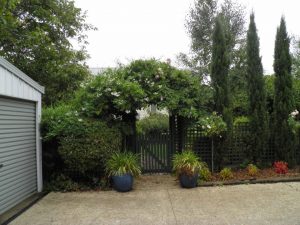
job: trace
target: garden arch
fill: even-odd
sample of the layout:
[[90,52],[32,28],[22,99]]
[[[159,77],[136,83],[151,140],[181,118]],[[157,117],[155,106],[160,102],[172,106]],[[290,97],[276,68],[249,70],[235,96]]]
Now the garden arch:
[[124,126],[122,127],[125,138],[124,149],[131,150],[136,152],[136,123],[137,111],[150,105],[157,105],[157,107],[167,109],[169,113],[170,129],[171,149],[178,151],[182,150],[182,138],[183,134],[184,118],[190,118],[197,117],[200,105],[205,97],[205,95],[201,90],[201,85],[199,77],[192,75],[190,71],[177,69],[169,64],[152,59],[148,60],[138,60],[134,61],[127,66],[121,66],[115,69],[106,70],[102,75],[97,77],[87,85],[79,95],[79,105],[82,107],[94,117],[101,118],[112,123],[116,121],[121,122]]

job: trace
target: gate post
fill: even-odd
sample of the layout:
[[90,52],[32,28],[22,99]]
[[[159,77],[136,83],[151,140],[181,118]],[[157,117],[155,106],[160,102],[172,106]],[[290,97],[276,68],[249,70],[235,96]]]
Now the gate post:
[[178,133],[177,131],[178,137],[178,151],[181,152],[183,151],[184,145],[184,140],[185,126],[185,122],[184,117],[178,115],[177,118],[177,127]]

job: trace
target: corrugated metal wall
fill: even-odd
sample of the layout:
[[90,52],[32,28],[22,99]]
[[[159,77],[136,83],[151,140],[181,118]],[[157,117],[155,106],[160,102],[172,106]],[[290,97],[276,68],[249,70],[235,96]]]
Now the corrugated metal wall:
[[37,190],[37,180],[36,157],[36,103],[16,100],[0,97],[0,176],[0,214],[17,204],[29,196]]

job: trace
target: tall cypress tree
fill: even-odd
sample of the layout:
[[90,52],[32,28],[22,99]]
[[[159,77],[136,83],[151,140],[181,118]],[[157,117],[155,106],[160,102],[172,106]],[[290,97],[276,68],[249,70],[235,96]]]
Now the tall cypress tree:
[[229,132],[217,143],[216,150],[216,155],[217,165],[222,165],[223,161],[224,152],[227,148],[230,142],[230,135],[228,135],[232,129],[232,116],[230,108],[230,99],[228,83],[228,74],[230,61],[229,60],[228,52],[228,47],[226,43],[225,31],[220,16],[218,16],[215,25],[213,35],[212,55],[211,70],[211,84],[214,90],[214,96],[215,108],[216,112],[222,115],[227,125]]
[[254,19],[254,14],[252,13],[250,17],[250,21],[249,28],[247,34],[247,56],[246,60],[247,72],[248,93],[249,99],[249,113],[251,120],[250,124],[251,128],[251,151],[249,155],[251,160],[252,160],[256,163],[257,161],[261,161],[266,149],[266,145],[268,136],[267,134],[268,126],[266,108],[266,96],[264,87],[263,68],[259,51],[259,38],[257,32],[256,25]]
[[223,25],[221,21],[221,17],[219,15],[216,20],[215,26],[213,34],[212,58],[211,71],[211,83],[214,90],[215,109],[219,114],[223,115],[225,121],[230,128],[232,123],[232,118],[230,110],[230,98],[228,84],[228,78],[229,64],[230,64],[227,50],[225,34]]
[[276,158],[279,160],[284,160],[288,161],[291,159],[292,145],[293,136],[288,124],[288,119],[289,115],[293,109],[292,77],[291,74],[291,57],[289,49],[290,41],[286,29],[286,25],[285,20],[282,16],[280,25],[277,31],[275,44],[274,65],[273,64],[275,75],[275,86],[274,109],[274,141],[276,153]]

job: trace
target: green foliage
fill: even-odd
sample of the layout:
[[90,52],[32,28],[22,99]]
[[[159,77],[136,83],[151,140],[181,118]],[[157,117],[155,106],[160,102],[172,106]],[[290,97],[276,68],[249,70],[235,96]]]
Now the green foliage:
[[216,111],[215,113],[214,111],[212,114],[206,117],[204,117],[200,118],[198,122],[197,122],[202,128],[204,132],[205,136],[212,137],[219,136],[226,131],[227,127],[226,123],[223,120],[221,116],[217,115]]
[[[288,121],[289,127],[290,127],[293,134],[295,135],[299,135],[300,133],[300,121],[296,120],[295,117],[296,116],[289,116]],[[297,115],[299,114],[298,112]]]
[[106,170],[108,175],[111,176],[120,176],[128,174],[130,174],[136,177],[140,175],[141,173],[141,169],[139,165],[138,158],[138,156],[130,152],[125,152],[121,153],[117,153],[113,154],[106,164]]
[[49,182],[45,184],[44,191],[48,191],[61,192],[69,192],[78,191],[83,189],[87,189],[81,186],[76,182],[75,182],[69,177],[63,174],[55,176],[54,177],[53,175]]
[[58,150],[67,167],[72,171],[77,172],[77,171],[83,174],[88,172],[95,171],[99,171],[99,175],[103,174],[105,164],[112,154],[121,150],[121,136],[117,130],[107,127],[103,122],[95,121],[83,121],[78,125],[76,126],[76,130],[69,131],[68,135],[61,138],[60,143]]
[[234,120],[234,126],[242,125],[244,124],[248,124],[250,121],[249,117],[245,116],[238,116],[240,117],[236,117]]
[[44,186],[43,191],[48,192],[72,192],[81,191],[100,190],[98,189],[104,190],[108,190],[110,185],[108,179],[106,178],[101,179],[97,178],[95,178],[91,181],[83,180],[79,181],[75,181],[70,177],[64,174],[53,174],[49,180],[49,181],[44,183]]
[[223,17],[224,29],[226,33],[226,43],[231,54],[232,62],[232,66],[235,73],[241,75],[239,72],[241,68],[239,62],[243,58],[239,47],[244,45],[245,23],[245,7],[235,1],[227,0],[223,1],[213,0],[196,0],[190,11],[186,22],[186,26],[191,39],[191,55],[180,54],[179,59],[187,66],[192,69],[195,74],[204,78],[210,74],[210,66],[212,59],[212,48],[213,43],[211,34],[213,33],[216,18],[220,13]]
[[223,26],[221,22],[221,17],[218,17],[216,21],[213,36],[213,49],[212,54],[211,77],[211,83],[214,90],[214,94],[215,108],[217,112],[223,116],[224,120],[229,128],[231,127],[232,123],[232,116],[230,110],[230,96],[228,84],[228,80],[229,60],[226,44],[225,34]]
[[77,97],[75,101],[75,106],[79,109],[81,114],[89,117],[98,118],[102,118],[108,121],[113,120],[121,120],[123,116],[130,114],[136,114],[136,110],[146,106],[145,99],[145,92],[137,81],[130,81],[124,77],[125,73],[124,68],[119,68],[117,69],[110,69],[106,71],[100,76],[95,77],[92,81],[88,83],[77,93]]
[[267,110],[270,115],[272,115],[274,110],[274,94],[275,90],[274,86],[275,80],[275,76],[273,75],[267,75],[265,76],[264,77],[265,88],[266,96],[266,102]]
[[210,181],[212,179],[212,175],[208,167],[207,166],[203,166],[200,170],[199,172],[200,178],[199,176],[200,181]]
[[261,161],[263,156],[266,151],[266,146],[268,138],[268,119],[266,109],[266,98],[263,75],[263,68],[259,51],[259,38],[257,32],[256,25],[254,19],[254,14],[252,13],[250,17],[250,23],[249,28],[247,34],[247,78],[248,85],[249,107],[250,124],[251,140],[252,138],[251,147],[251,157],[254,162]]
[[83,108],[82,113],[87,116],[98,118],[103,118],[108,121],[117,120],[121,121],[129,115],[136,116],[136,111],[152,104],[156,104],[160,108],[166,108],[173,113],[188,117],[192,117],[197,116],[199,105],[206,101],[207,95],[206,91],[201,91],[200,79],[192,75],[187,71],[178,70],[168,64],[153,60],[137,60],[126,66],[104,72],[102,76],[97,77],[89,83],[80,91],[77,94],[76,104],[78,108]]
[[247,171],[248,175],[253,176],[254,177],[258,174],[259,170],[254,164],[249,164],[247,167]]
[[219,174],[220,178],[223,180],[228,180],[233,178],[233,174],[231,169],[229,168],[225,168],[221,170]]
[[300,40],[298,39],[295,44],[294,49],[295,47],[295,51],[293,52],[292,59],[292,73],[293,77],[297,78],[299,81],[300,77]]
[[66,136],[71,132],[77,130],[80,132],[82,131],[76,127],[82,122],[82,118],[80,117],[78,112],[72,108],[72,106],[66,104],[62,104],[56,107],[52,107],[44,108],[43,110],[41,126],[43,141],[50,141],[58,137],[61,137]]
[[[104,165],[106,161],[111,155],[112,153],[120,151],[121,145],[121,133],[115,128],[110,128],[103,122],[97,120],[93,120],[81,117],[77,111],[73,110],[71,106],[65,105],[61,105],[57,107],[50,107],[44,110],[42,120],[43,151],[44,155],[49,156],[44,161],[46,166],[49,164],[48,170],[55,170],[57,166],[61,168],[63,167],[74,172],[84,174],[92,171],[97,172],[99,176],[103,175]],[[64,165],[51,165],[51,161],[58,164],[61,162]]]
[[184,151],[181,153],[176,153],[173,157],[173,171],[179,176],[182,174],[189,175],[187,176],[192,176],[200,171],[202,167],[202,162],[201,164],[200,160],[197,155],[193,152],[188,150],[189,151]]
[[145,93],[145,105],[155,104],[159,108],[165,108],[172,113],[187,117],[193,117],[197,116],[199,107],[206,102],[208,92],[204,85],[201,85],[199,77],[193,76],[189,71],[183,70],[179,70],[166,63],[163,63],[153,59],[151,60],[138,60],[134,61],[125,68],[126,72],[125,76],[127,80],[139,83],[144,91]]
[[294,102],[295,110],[296,108],[299,112],[300,110],[300,79],[298,78],[293,78],[293,94]]
[[150,116],[149,116],[137,121],[137,133],[147,135],[149,134],[164,133],[168,132],[169,128],[169,116],[164,114],[158,113],[151,113]]
[[[267,98],[267,106],[269,113],[271,113],[273,112],[274,104],[275,86],[274,88],[275,79],[275,75],[266,75],[268,76],[264,76],[265,82],[265,87]],[[294,109],[297,109],[299,112],[300,110],[300,80],[296,77],[292,77],[293,98],[294,102]]]
[[289,115],[293,109],[293,94],[292,87],[291,64],[291,57],[289,48],[290,44],[290,40],[286,30],[286,26],[284,18],[282,18],[281,23],[277,31],[275,45],[274,61],[275,81],[274,113],[274,135],[276,154],[276,158],[280,160],[284,160],[289,161],[291,158],[291,154],[293,150],[291,129],[290,128],[288,122]]
[[[7,1],[1,0],[0,5],[0,29],[1,33],[0,42],[0,55],[4,57],[46,88],[43,103],[47,105],[53,104],[62,99],[70,97],[88,75],[88,69],[84,62],[87,57],[85,49],[86,41],[85,31],[95,29],[85,22],[86,16],[81,9],[76,7],[74,1],[67,0],[63,1],[57,0],[48,1],[32,0],[13,0]],[[80,50],[75,50],[70,41],[71,39],[76,41],[81,46]]]
[[242,163],[239,165],[241,169],[246,169],[249,164],[251,163],[249,159],[244,159]]

